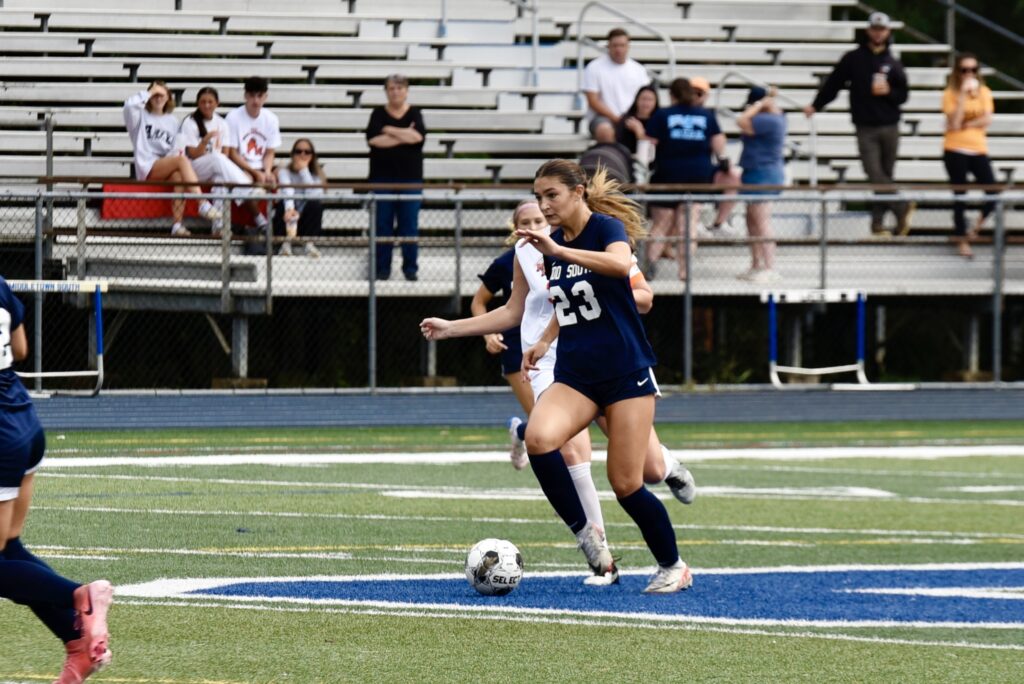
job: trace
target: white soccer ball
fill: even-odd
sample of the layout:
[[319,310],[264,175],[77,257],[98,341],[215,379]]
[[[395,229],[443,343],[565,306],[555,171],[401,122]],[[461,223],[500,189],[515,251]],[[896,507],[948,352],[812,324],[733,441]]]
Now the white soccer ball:
[[505,595],[514,590],[519,584],[523,575],[523,558],[517,547],[509,541],[491,538],[479,541],[469,552],[466,560],[465,571],[468,583],[479,593],[485,595]]

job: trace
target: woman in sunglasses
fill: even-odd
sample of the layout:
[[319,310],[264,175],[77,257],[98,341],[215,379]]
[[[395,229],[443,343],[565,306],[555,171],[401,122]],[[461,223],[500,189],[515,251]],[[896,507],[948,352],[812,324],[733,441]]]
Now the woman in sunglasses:
[[319,199],[322,195],[326,179],[312,143],[308,138],[300,138],[293,143],[289,164],[277,170],[279,193],[287,198],[276,207],[274,218],[274,233],[285,238],[278,255],[292,256],[291,241],[298,236],[306,238],[304,247],[306,255],[312,258],[320,258],[320,253],[312,239],[322,235],[322,205]]
[[[968,174],[974,177],[976,183],[990,186],[996,183],[988,153],[986,132],[993,118],[994,103],[991,91],[984,83],[976,56],[965,52],[957,57],[943,96],[943,111],[946,116],[946,130],[944,140],[944,162],[951,184],[961,186],[968,183]],[[975,223],[968,231],[965,213],[967,204],[959,199],[954,204],[954,240],[959,254],[966,258],[973,258],[970,242],[977,234],[986,218],[995,210],[995,201],[987,201]],[[955,195],[962,196],[965,190],[954,190]],[[992,196],[996,191],[989,189],[985,193]]]

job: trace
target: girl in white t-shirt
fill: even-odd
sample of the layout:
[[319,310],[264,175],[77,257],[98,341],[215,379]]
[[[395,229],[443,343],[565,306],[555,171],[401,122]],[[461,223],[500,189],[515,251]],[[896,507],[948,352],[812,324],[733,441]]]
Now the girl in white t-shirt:
[[[178,146],[183,148],[199,181],[216,185],[232,184],[231,195],[252,195],[256,189],[252,187],[252,179],[223,153],[222,146],[231,140],[231,129],[225,119],[215,112],[219,104],[219,94],[213,87],[200,88],[197,95],[197,109],[182,121],[178,133]],[[259,213],[258,202],[248,199],[250,212]],[[223,192],[223,187],[214,187],[212,192]],[[214,232],[219,232],[219,226],[215,224]],[[235,200],[239,205],[243,200]]]
[[[134,152],[135,178],[140,181],[171,181],[183,183],[174,187],[175,192],[201,193],[197,177],[188,159],[181,155],[181,151],[177,144],[178,123],[171,114],[174,108],[174,101],[165,82],[153,81],[147,90],[141,91],[126,100],[123,110],[124,119]],[[186,236],[191,233],[182,224],[185,209],[184,200],[173,200],[172,207],[174,222],[170,233],[176,236]],[[199,211],[202,216],[213,222],[220,220],[220,213],[213,204],[205,200],[200,203]]]

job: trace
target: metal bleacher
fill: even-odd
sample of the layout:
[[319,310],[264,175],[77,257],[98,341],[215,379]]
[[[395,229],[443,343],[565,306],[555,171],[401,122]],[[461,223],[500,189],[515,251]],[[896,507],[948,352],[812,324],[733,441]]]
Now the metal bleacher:
[[[276,0],[154,0],[143,4],[133,0],[5,0],[0,7],[0,175],[32,179],[45,174],[46,135],[39,125],[45,111],[53,115],[53,171],[56,176],[128,178],[132,150],[122,123],[121,102],[152,79],[166,79],[180,101],[179,116],[191,111],[198,88],[211,84],[220,91],[223,112],[242,103],[241,79],[257,73],[272,80],[268,105],[280,118],[286,147],[297,137],[313,138],[332,182],[362,181],[367,171],[364,130],[371,108],[384,102],[383,77],[398,71],[411,78],[410,102],[423,108],[428,129],[425,172],[428,182],[528,182],[541,161],[556,156],[576,157],[587,145],[576,89],[577,18],[585,0],[539,0],[537,84],[531,80],[531,16],[506,0],[449,0],[442,32],[440,0],[307,0],[293,7]],[[732,71],[778,85],[783,96],[810,103],[819,82],[843,52],[850,49],[863,18],[833,19],[834,8],[856,9],[855,0],[616,0],[615,5],[632,16],[654,23],[672,39],[678,58],[677,75],[702,75],[715,84]],[[949,49],[943,45],[899,43],[904,58],[914,57],[897,176],[906,183],[945,182],[941,158],[943,119],[938,107],[948,68],[938,65]],[[818,180],[856,182],[863,179],[845,94],[817,117]],[[366,286],[358,255],[338,250],[301,276],[285,264],[274,272],[274,294],[308,294],[311,283],[333,280],[329,294],[364,294]],[[1002,178],[1023,177],[1024,115],[998,115],[991,129],[995,164]],[[743,259],[741,250],[702,250],[695,274],[707,269],[705,294],[744,294],[752,287],[732,279]],[[631,53],[665,83],[671,76],[663,44],[635,28]],[[210,246],[202,241],[171,241],[160,238],[135,248],[154,255],[199,256]],[[582,32],[597,41],[621,21],[595,11]],[[735,110],[745,101],[746,85],[736,80],[723,90],[720,105]],[[806,142],[810,130],[802,112],[788,113],[791,139]],[[356,229],[361,214],[327,215],[327,231]],[[788,165],[792,183],[805,184],[811,177],[810,161],[800,158]],[[944,285],[922,277],[920,292],[964,291],[954,277]],[[926,212],[926,224],[938,231],[949,229],[948,213]],[[352,279],[343,283],[324,277],[325,269],[349,265]],[[682,285],[667,275],[656,282],[658,292],[676,293]],[[442,274],[451,255],[425,249]],[[1018,91],[996,91],[996,105],[1024,98]],[[440,280],[418,284],[424,295],[451,287]],[[814,274],[809,262],[793,269],[793,283]],[[954,270],[963,265],[938,253],[926,258]],[[451,212],[424,222],[425,227],[451,225]],[[108,258],[117,250],[108,242],[95,245],[96,256]],[[254,260],[252,287],[257,289],[263,262]],[[724,129],[734,138],[738,132],[731,118],[721,117]],[[728,283],[716,283],[711,272],[730,273]],[[841,255],[855,280],[858,263]],[[478,264],[471,260],[462,272],[475,275]],[[599,53],[584,46],[585,60]],[[790,234],[804,234],[797,220]],[[495,213],[492,228],[505,222]],[[461,289],[476,288],[469,277]]]

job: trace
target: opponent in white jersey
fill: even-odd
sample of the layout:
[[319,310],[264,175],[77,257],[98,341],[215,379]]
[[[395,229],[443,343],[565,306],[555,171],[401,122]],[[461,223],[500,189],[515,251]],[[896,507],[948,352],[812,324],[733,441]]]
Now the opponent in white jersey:
[[[153,81],[147,90],[141,91],[127,99],[123,108],[124,121],[133,146],[135,175],[137,181],[174,181],[184,184],[173,188],[176,193],[186,192],[200,194],[202,189],[197,185],[198,179],[188,159],[183,156],[176,143],[178,125],[171,113],[174,108],[174,101],[166,84],[162,81]],[[175,200],[172,205],[174,223],[171,230],[172,235],[185,236],[190,233],[183,225],[185,206],[183,201]],[[220,218],[220,212],[209,202],[205,200],[200,203],[199,213],[213,223]]]
[[[177,145],[183,149],[200,181],[214,184],[213,192],[222,192],[224,188],[215,186],[225,183],[233,185],[231,195],[252,195],[257,188],[252,187],[252,179],[222,151],[224,144],[232,139],[230,124],[215,111],[219,105],[219,93],[213,88],[208,86],[200,89],[197,95],[197,109],[181,122],[178,132]],[[253,215],[260,213],[258,203],[250,198],[246,204]],[[214,225],[214,233],[219,232],[219,226]],[[243,200],[237,199],[235,204],[241,204]]]

